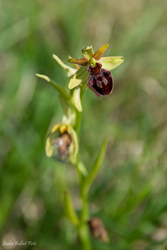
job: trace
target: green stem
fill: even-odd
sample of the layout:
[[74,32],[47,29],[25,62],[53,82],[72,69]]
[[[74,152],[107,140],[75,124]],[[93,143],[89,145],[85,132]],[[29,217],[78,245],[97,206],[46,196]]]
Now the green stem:
[[[77,228],[78,232],[78,236],[82,245],[82,249],[85,250],[92,250],[90,241],[88,228],[87,224],[88,216],[88,200],[87,195],[85,195],[83,188],[83,183],[84,177],[80,170],[79,169],[78,164],[79,166],[79,155],[78,153],[77,158],[76,165],[79,182],[80,188],[80,193],[82,201],[81,217],[80,218],[79,225]],[[79,134],[81,122],[81,116],[82,112],[79,112],[76,108],[76,121],[75,130],[77,134],[78,139],[79,138]]]
[[82,250],[90,250],[92,249],[91,246],[89,239],[89,234],[88,230],[87,225],[86,223],[82,223],[78,228],[78,236],[82,245]]
[[83,189],[83,187],[81,191],[82,193],[81,195],[82,199],[82,205],[81,218],[80,218],[82,222],[87,221],[89,217],[88,201],[87,195],[86,197],[83,193]]

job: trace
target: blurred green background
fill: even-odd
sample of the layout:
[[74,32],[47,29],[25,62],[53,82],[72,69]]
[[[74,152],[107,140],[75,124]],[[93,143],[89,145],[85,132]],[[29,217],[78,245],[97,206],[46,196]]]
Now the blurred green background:
[[[1,246],[4,241],[36,241],[36,246],[21,246],[14,249],[52,250],[80,249],[78,243],[74,241],[76,236],[75,229],[63,216],[63,197],[64,191],[67,187],[72,191],[75,208],[79,211],[81,203],[78,192],[77,176],[74,169],[46,157],[44,149],[46,136],[54,124],[61,121],[62,111],[57,94],[49,84],[36,77],[35,73],[45,74],[64,86],[69,83],[65,73],[52,57],[53,53],[58,55],[65,63],[69,55],[78,58],[82,56],[81,47],[92,44],[95,50],[102,44],[110,43],[105,55],[125,56],[125,62],[112,72],[115,80],[115,87],[112,95],[104,98],[96,97],[92,91],[87,88],[83,103],[83,116],[80,136],[81,156],[88,170],[97,155],[104,137],[108,134],[109,140],[106,155],[102,168],[91,190],[89,198],[91,215],[102,219],[110,238],[110,244],[105,244],[92,239],[93,249],[98,250],[162,250],[167,249],[167,103],[167,2],[162,0],[158,1],[130,0],[75,0],[48,0],[0,0],[0,7],[0,230]],[[15,248],[7,246],[2,249],[13,249]]]

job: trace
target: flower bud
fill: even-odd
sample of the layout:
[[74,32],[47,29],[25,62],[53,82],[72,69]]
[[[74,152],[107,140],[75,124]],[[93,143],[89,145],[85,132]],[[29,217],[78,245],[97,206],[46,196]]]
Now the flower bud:
[[105,229],[103,224],[101,220],[100,219],[95,217],[96,218],[91,218],[88,222],[89,229],[92,236],[97,239],[100,240],[101,240],[107,243],[109,242],[109,239],[106,229]]
[[75,132],[72,127],[68,124],[58,124],[53,127],[53,128],[46,141],[46,145],[45,149],[46,151],[46,155],[49,157],[53,156],[60,160],[65,160],[68,156],[72,156],[75,157],[77,153],[78,147],[77,138]]
[[67,132],[62,133],[64,134],[60,134],[58,138],[54,141],[54,145],[58,146],[57,147],[58,157],[61,159],[63,159],[67,157],[69,150],[70,145],[72,141],[70,134]]

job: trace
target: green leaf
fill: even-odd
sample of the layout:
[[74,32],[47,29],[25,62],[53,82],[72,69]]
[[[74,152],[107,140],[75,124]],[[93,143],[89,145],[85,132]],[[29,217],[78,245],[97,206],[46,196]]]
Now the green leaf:
[[52,80],[47,76],[46,75],[36,74],[38,77],[43,79],[50,83],[60,94],[65,100],[69,101],[71,100],[71,96],[70,95],[66,90],[66,89],[62,87]]
[[69,219],[75,226],[78,226],[79,222],[79,220],[74,208],[73,205],[72,201],[68,193],[66,191],[65,193],[64,200],[65,214]]
[[88,174],[88,173],[83,163],[81,161],[79,162],[78,163],[77,167],[80,172],[81,172],[83,176],[87,176]]
[[107,140],[106,138],[103,142],[102,146],[97,158],[96,159],[91,170],[89,174],[85,180],[85,183],[83,185],[83,192],[87,192],[86,193],[89,191],[90,187],[98,173],[102,164],[106,149],[107,145]]
[[62,62],[60,58],[56,55],[53,54],[53,58],[57,61],[60,66],[64,68],[67,72],[67,76],[70,77],[74,74],[76,73],[76,69],[70,67]]
[[107,70],[111,70],[115,68],[121,64],[124,60],[125,59],[121,56],[115,56],[111,57],[102,57],[100,60],[100,61],[102,64],[102,68],[106,69]]

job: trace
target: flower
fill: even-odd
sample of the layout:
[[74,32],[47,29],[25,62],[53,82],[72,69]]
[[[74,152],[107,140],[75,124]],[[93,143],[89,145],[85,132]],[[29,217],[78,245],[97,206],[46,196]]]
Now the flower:
[[75,68],[72,68],[65,64],[61,60],[57,55],[53,55],[53,57],[57,62],[62,67],[67,71],[67,75],[70,79],[68,86],[70,90],[71,90],[69,95],[66,90],[61,86],[57,85],[56,83],[46,76],[37,74],[40,77],[48,81],[61,95],[65,99],[77,110],[82,113],[82,99],[86,86],[93,90],[97,96],[105,96],[111,94],[113,89],[114,83],[114,79],[110,71],[120,65],[125,59],[121,56],[116,56],[102,57],[102,56],[109,45],[107,43],[102,46],[94,53],[92,46],[88,46],[82,49],[83,56],[85,57],[78,59],[71,58],[70,55],[68,62],[75,64]]
[[[107,48],[108,48],[108,44],[104,44],[106,45],[101,46],[94,54],[92,46],[86,46],[88,47],[82,49],[82,52],[84,56],[83,58],[77,59],[70,58],[68,61],[71,63],[76,64],[81,66],[81,68],[75,73],[71,79],[69,83],[69,88],[72,89],[76,87],[85,81],[86,76],[87,77],[86,81],[86,85],[92,90],[96,93],[97,96],[103,96],[111,94],[111,93],[113,89],[114,80],[112,76],[110,71],[120,65],[124,60],[125,59],[121,56],[113,57],[102,57],[102,56]],[[85,70],[81,69],[85,66],[87,66],[86,70]],[[85,71],[89,72],[90,74],[91,75],[87,75]]]
[[71,157],[75,157],[77,155],[78,147],[77,137],[76,133],[70,124],[60,123],[54,126],[46,141],[45,152],[46,150],[46,155],[49,157],[53,156],[59,160],[65,160],[69,155],[70,159]]

